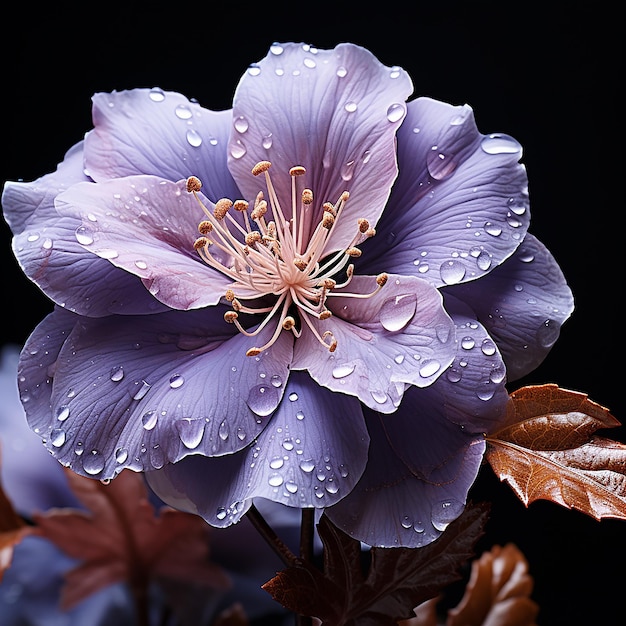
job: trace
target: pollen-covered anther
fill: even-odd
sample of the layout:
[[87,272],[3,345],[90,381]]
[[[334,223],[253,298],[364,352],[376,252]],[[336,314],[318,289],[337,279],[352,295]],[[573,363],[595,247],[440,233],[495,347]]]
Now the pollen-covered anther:
[[202,184],[199,178],[195,176],[191,176],[187,178],[186,184],[186,188],[189,193],[200,191]]
[[206,246],[211,245],[211,241],[206,237],[200,237],[195,240],[195,241],[193,245],[194,250],[199,250],[206,247]]
[[380,273],[376,278],[376,283],[381,287],[385,285],[387,283],[388,279],[388,274],[384,273]]
[[217,220],[223,220],[230,209],[233,205],[233,202],[227,198],[223,198],[218,200],[215,206],[213,214]]
[[319,318],[320,320],[324,320],[329,318],[332,316],[332,312],[330,310],[326,309],[319,314]]
[[333,204],[329,202],[325,202],[322,206],[322,208],[325,213],[329,213],[334,216],[336,216],[336,210]]
[[234,311],[227,311],[224,315],[224,320],[228,323],[229,323],[233,324],[238,317],[238,313]]
[[247,201],[243,200],[237,200],[233,203],[233,207],[236,211],[243,212],[247,211],[249,204]]
[[294,166],[290,168],[289,173],[292,177],[304,175],[306,173],[306,169],[302,166]]
[[335,219],[333,215],[329,212],[325,211],[321,223],[324,228],[329,229],[333,226]]
[[357,258],[361,256],[362,252],[359,248],[352,246],[346,250],[346,254],[351,257]]
[[247,246],[253,246],[262,240],[262,234],[258,231],[252,231],[247,233],[245,237],[245,242]]
[[261,200],[261,201],[257,203],[250,215],[253,220],[258,220],[262,218],[266,214],[267,210],[267,203],[265,200]]
[[335,351],[337,347],[338,343],[333,334],[331,331],[327,331],[322,335],[322,339],[326,342],[326,339],[330,338],[331,339],[329,343],[327,343],[328,349],[331,353]]
[[235,299],[235,294],[231,289],[227,289],[225,293],[225,299],[229,302],[233,302]]
[[240,311],[242,307],[242,306],[239,300],[235,298],[232,301],[232,306],[235,311]]
[[294,258],[293,261],[294,266],[298,268],[300,271],[304,271],[307,268],[308,264],[304,259],[300,258]]
[[308,205],[312,204],[313,200],[313,194],[312,190],[308,189],[304,189],[301,196],[302,202],[303,204]]
[[203,235],[209,234],[209,233],[213,231],[213,225],[208,220],[204,220],[199,223],[198,227],[198,231]]
[[282,327],[285,330],[290,330],[295,327],[295,320],[292,316],[288,316],[283,320]]
[[258,347],[254,347],[247,350],[246,355],[246,356],[250,357],[257,356],[263,351]]
[[358,221],[359,232],[366,234],[368,230],[370,227],[370,225],[367,219],[363,218],[359,218]]
[[322,281],[321,285],[327,289],[333,289],[336,285],[336,281],[331,278],[327,277]]
[[253,167],[251,171],[254,176],[257,176],[262,173],[268,170],[271,166],[271,162],[269,161],[260,161]]

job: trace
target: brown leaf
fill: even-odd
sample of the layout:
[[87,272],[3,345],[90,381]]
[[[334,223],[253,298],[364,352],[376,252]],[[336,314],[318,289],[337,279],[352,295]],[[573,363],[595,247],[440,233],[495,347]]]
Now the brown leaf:
[[230,581],[220,568],[209,561],[208,527],[201,517],[164,508],[158,516],[147,498],[147,492],[142,476],[126,469],[108,484],[82,477],[66,469],[66,475],[71,488],[89,512],[67,509],[54,509],[34,517],[39,533],[54,543],[68,555],[81,560],[80,564],[68,572],[61,599],[62,609],[70,609],[83,599],[104,587],[117,582],[125,581],[134,589],[146,584],[151,579],[166,579],[191,583],[221,589],[229,586]]
[[592,435],[598,429],[615,427],[621,425],[607,409],[589,400],[585,394],[562,389],[553,384],[524,387],[512,394],[505,427],[487,437],[488,446],[486,457],[492,468],[501,480],[508,482],[525,506],[536,499],[547,499],[568,508],[574,508],[597,519],[608,517],[626,519],[626,445]]
[[482,533],[488,512],[487,505],[469,505],[461,516],[453,522],[438,540],[422,548],[372,548],[370,552],[371,559],[367,575],[363,575],[360,544],[335,527],[323,515],[318,526],[319,534],[325,549],[325,574],[305,562],[288,568],[262,586],[285,607],[299,614],[319,618],[325,626],[396,626],[398,621],[412,617],[414,607],[436,596],[439,591],[460,578],[459,569],[472,555],[473,547]]
[[528,573],[528,563],[519,549],[514,544],[508,544],[503,547],[495,546],[472,563],[471,576],[462,599],[457,607],[449,610],[446,626],[534,626],[539,607],[530,597],[533,587],[533,579]]
[[24,537],[33,532],[33,528],[26,525],[22,519],[16,512],[11,502],[5,493],[0,481],[0,582],[2,581],[4,573],[10,566],[12,561],[14,546],[18,544]]

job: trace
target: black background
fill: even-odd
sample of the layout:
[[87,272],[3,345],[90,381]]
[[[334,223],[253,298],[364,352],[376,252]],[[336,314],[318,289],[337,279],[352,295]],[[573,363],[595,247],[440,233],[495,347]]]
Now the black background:
[[[90,98],[95,91],[156,86],[181,92],[210,109],[229,108],[236,83],[249,64],[262,58],[273,41],[302,41],[325,49],[345,40],[368,47],[385,65],[401,65],[411,74],[417,94],[473,107],[480,131],[510,133],[522,143],[528,172],[532,214],[531,229],[553,252],[574,291],[577,307],[543,366],[515,385],[550,382],[587,394],[626,423],[622,394],[625,327],[621,310],[624,285],[623,114],[617,88],[623,83],[623,10],[619,3],[599,2],[515,2],[361,2],[220,3],[180,1],[155,4],[130,0],[122,4],[109,3],[41,6],[19,3],[3,10],[2,95],[2,180],[31,180],[53,170],[64,154],[91,127]],[[474,497],[494,502],[482,547],[514,541],[525,553],[536,585],[532,596],[540,604],[539,626],[614,625],[626,615],[626,521],[599,521],[548,502],[535,502],[527,508],[485,467],[474,489]],[[2,343],[22,343],[52,305],[20,272],[10,250],[10,232],[3,220],[0,224],[3,302]],[[604,434],[626,443],[624,426]]]

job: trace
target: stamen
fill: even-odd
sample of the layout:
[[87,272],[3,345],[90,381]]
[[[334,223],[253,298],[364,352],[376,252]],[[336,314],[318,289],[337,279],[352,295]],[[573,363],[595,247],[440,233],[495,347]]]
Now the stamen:
[[[321,344],[332,353],[337,349],[337,341],[332,330],[320,334],[312,319],[327,320],[334,316],[325,304],[330,296],[369,298],[376,294],[387,281],[387,274],[380,274],[376,279],[377,286],[370,294],[343,292],[352,280],[354,265],[348,261],[361,255],[359,244],[376,233],[365,218],[358,219],[353,237],[346,247],[329,255],[328,243],[350,196],[348,190],[342,193],[335,204],[328,202],[321,203],[321,215],[308,240],[304,242],[304,229],[314,201],[313,191],[296,183],[296,179],[306,174],[306,169],[299,164],[291,168],[291,216],[287,221],[269,173],[271,161],[260,161],[251,169],[254,176],[264,174],[268,199],[259,191],[251,207],[246,200],[222,198],[215,203],[213,212],[206,207],[198,194],[203,184],[197,177],[191,176],[186,180],[187,192],[193,193],[206,218],[198,223],[199,236],[192,245],[203,261],[233,281],[224,294],[224,299],[233,308],[224,314],[225,322],[234,324],[239,332],[250,337],[256,336],[271,322],[276,324],[269,341],[263,346],[250,348],[246,354],[254,357],[273,345],[283,330],[292,332],[295,338],[301,337],[303,327],[307,327]],[[247,330],[239,319],[240,312],[261,319],[252,332]],[[343,274],[347,277],[340,285],[334,277]],[[250,306],[241,302],[249,300],[265,306]],[[231,208],[243,215],[237,220],[230,212]],[[215,247],[223,253],[216,257],[209,250]],[[270,207],[272,219],[266,222],[265,216]],[[297,310],[300,322],[292,315],[286,314]],[[287,198],[281,198],[285,207]]]

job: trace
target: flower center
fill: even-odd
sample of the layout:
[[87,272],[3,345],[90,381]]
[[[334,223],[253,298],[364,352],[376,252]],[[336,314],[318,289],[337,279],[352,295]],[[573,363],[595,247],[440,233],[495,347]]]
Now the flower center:
[[[327,299],[332,296],[367,298],[378,292],[387,281],[387,274],[380,274],[376,279],[377,287],[373,292],[364,294],[342,292],[336,295],[333,290],[345,287],[350,283],[354,268],[349,259],[360,256],[359,244],[376,233],[365,218],[358,219],[354,236],[346,248],[328,255],[328,242],[349,198],[349,193],[345,190],[334,205],[328,201],[322,204],[320,219],[308,241],[304,241],[303,228],[307,213],[313,210],[313,191],[307,188],[298,189],[298,179],[306,173],[303,166],[292,167],[289,171],[291,178],[291,198],[290,217],[283,211],[269,175],[270,161],[260,161],[252,170],[252,175],[265,175],[268,199],[259,191],[250,212],[250,203],[244,200],[219,199],[212,213],[202,202],[197,193],[201,188],[201,181],[193,175],[187,179],[187,191],[194,194],[207,218],[197,226],[201,235],[193,245],[205,263],[232,279],[232,283],[223,296],[233,307],[224,315],[225,321],[235,324],[240,332],[248,336],[257,336],[272,320],[276,321],[275,331],[265,345],[249,349],[246,356],[255,356],[270,347],[284,330],[300,336],[305,323],[319,342],[333,353],[338,344],[331,330],[320,335],[311,319],[326,320],[333,314],[327,307]],[[240,313],[264,316],[261,322],[253,331],[246,330],[239,320]],[[270,295],[276,300],[268,306],[245,305],[244,301],[264,301]],[[242,218],[239,222],[230,214],[231,209],[241,213]],[[340,284],[335,279],[343,270],[345,277]],[[268,200],[273,219],[267,221]],[[214,247],[222,252],[216,256],[210,250]]]

